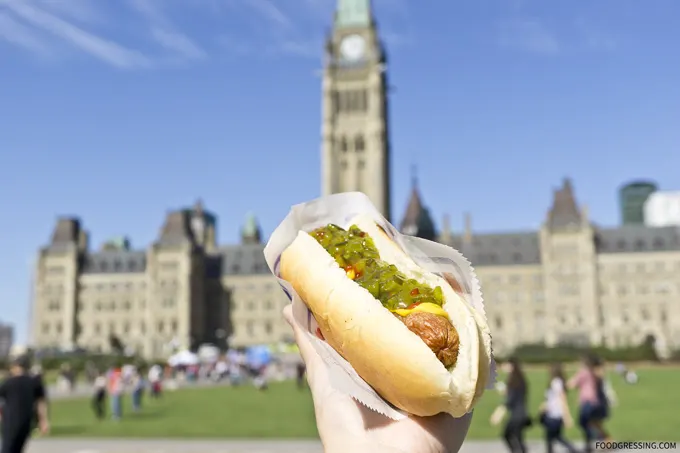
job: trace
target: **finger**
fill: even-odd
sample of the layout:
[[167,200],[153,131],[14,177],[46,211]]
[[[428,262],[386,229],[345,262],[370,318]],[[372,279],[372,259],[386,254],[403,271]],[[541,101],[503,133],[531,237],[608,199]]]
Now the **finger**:
[[323,364],[320,357],[311,342],[306,332],[302,329],[294,318],[292,304],[288,304],[283,311],[284,318],[292,326],[294,337],[300,351],[302,358],[306,365],[307,379],[311,387],[317,371]]

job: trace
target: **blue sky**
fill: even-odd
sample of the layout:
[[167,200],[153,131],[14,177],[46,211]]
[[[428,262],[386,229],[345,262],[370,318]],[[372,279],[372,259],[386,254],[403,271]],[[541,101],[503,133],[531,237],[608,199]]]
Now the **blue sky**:
[[[91,232],[94,248],[109,237],[128,234],[136,246],[144,246],[156,237],[167,210],[191,204],[199,197],[219,216],[219,240],[232,243],[248,210],[257,213],[265,232],[271,232],[293,204],[319,195],[320,70],[322,39],[331,22],[334,0],[0,0],[0,207],[0,319],[16,324],[19,342],[27,337],[30,267],[39,246],[47,243],[57,215],[78,214]],[[543,220],[553,189],[566,176],[572,176],[579,200],[588,204],[595,222],[610,225],[618,222],[616,190],[626,179],[654,178],[663,189],[679,189],[680,147],[680,61],[678,55],[680,4],[673,0],[464,0],[439,1],[375,0],[379,24],[391,57],[394,212],[401,218],[409,190],[409,166],[417,162],[422,195],[438,221],[448,212],[459,231],[465,210],[472,213],[474,230],[491,231],[537,228]]]

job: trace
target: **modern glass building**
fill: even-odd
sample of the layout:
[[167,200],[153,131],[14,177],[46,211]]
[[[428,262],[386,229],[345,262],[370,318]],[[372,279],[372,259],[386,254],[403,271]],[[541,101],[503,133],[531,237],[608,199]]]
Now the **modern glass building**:
[[651,194],[658,190],[656,183],[649,181],[634,181],[623,186],[619,191],[619,200],[621,215],[621,220],[623,225],[641,225],[645,223],[644,209],[645,203]]

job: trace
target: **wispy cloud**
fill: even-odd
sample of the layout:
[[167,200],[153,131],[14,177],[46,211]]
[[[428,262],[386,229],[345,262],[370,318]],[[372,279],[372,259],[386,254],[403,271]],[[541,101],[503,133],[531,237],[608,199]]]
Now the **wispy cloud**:
[[175,29],[171,22],[162,9],[160,3],[156,0],[131,0],[130,3],[134,9],[144,16],[150,23],[150,33],[153,40],[158,44],[167,50],[182,58],[190,60],[197,60],[206,58],[208,56],[206,51],[187,35]]
[[575,26],[578,34],[583,41],[583,43],[588,50],[599,52],[612,52],[618,48],[618,41],[611,35],[604,31],[599,27],[593,25],[583,18],[580,18],[576,20]]
[[[323,53],[323,30],[330,26],[337,0],[120,0],[113,2],[98,0],[0,0],[0,39],[26,51],[60,57],[64,48],[75,49],[114,67],[128,69],[158,67],[202,60],[219,53],[246,56],[262,56],[285,55],[301,58],[320,59]],[[407,0],[374,0],[382,16],[395,18],[399,24],[381,28],[381,36],[392,48],[413,42],[408,29]],[[186,20],[190,15],[202,21]]]
[[[256,23],[255,27],[260,38],[268,41],[264,46],[264,52],[269,55],[279,55],[283,54],[301,58],[320,59],[323,53],[323,39],[322,30],[332,23],[333,14],[338,0],[298,0],[294,2],[281,2],[277,0],[242,0],[242,2],[231,1],[232,7],[245,6],[254,11],[267,25],[263,27]],[[400,23],[407,29],[408,6],[407,0],[375,0],[376,10],[382,11],[385,17],[399,18]],[[383,28],[380,32],[382,38],[392,47],[403,46],[413,43],[412,34],[403,32],[395,33]],[[250,48],[253,53],[257,50]],[[233,45],[231,39],[228,44]],[[240,46],[235,47],[241,51]],[[295,8],[290,7],[295,3]]]
[[165,23],[167,20],[165,14],[161,10],[158,4],[155,0],[129,0],[129,5],[135,10],[146,18],[152,22],[159,23]]
[[281,53],[308,58],[319,58],[322,53],[322,45],[320,41],[297,41],[289,40],[281,43],[278,49]]
[[382,12],[388,12],[392,14],[396,14],[402,16],[408,16],[409,12],[409,0],[376,0],[374,1],[376,9]]
[[157,27],[153,27],[151,32],[154,39],[161,45],[167,49],[175,52],[188,59],[202,59],[207,57],[207,53],[184,34],[170,31]]
[[67,18],[84,23],[89,23],[102,22],[104,19],[96,5],[96,0],[36,0],[35,5],[55,14],[62,15]]
[[37,54],[46,55],[49,53],[48,47],[44,41],[36,36],[32,30],[8,15],[0,12],[0,38],[10,43]]
[[243,55],[251,54],[254,50],[252,45],[241,40],[237,40],[225,35],[220,35],[217,40],[218,44],[230,54]]
[[332,10],[336,2],[333,0],[302,0],[302,5],[311,12],[317,17],[327,18]]
[[284,27],[292,27],[293,22],[289,16],[285,13],[274,3],[270,0],[247,0],[247,5],[264,17],[277,24]]
[[5,6],[20,18],[43,31],[53,34],[94,57],[106,62],[114,66],[125,69],[150,66],[151,61],[140,52],[121,46],[115,42],[88,32],[62,19],[39,8],[32,6],[28,3],[11,0],[0,0],[0,4]]
[[536,19],[523,18],[519,19],[512,19],[501,22],[498,36],[500,46],[541,55],[554,55],[560,52],[560,46],[558,41],[554,34],[541,22]]

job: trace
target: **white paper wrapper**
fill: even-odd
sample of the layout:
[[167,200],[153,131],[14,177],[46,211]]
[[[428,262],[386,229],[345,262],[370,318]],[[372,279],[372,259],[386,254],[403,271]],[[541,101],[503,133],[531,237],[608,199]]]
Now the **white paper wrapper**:
[[[307,331],[313,345],[328,367],[332,385],[339,391],[348,395],[369,408],[394,420],[405,418],[407,414],[391,405],[376,393],[356,372],[351,365],[330,346],[315,335],[317,325],[313,316],[288,282],[279,277],[279,263],[281,254],[294,240],[300,230],[311,231],[332,222],[344,228],[359,214],[368,214],[410,255],[413,260],[423,268],[441,276],[451,283],[455,290],[467,300],[469,304],[486,317],[480,285],[472,267],[468,260],[458,251],[447,246],[418,238],[402,235],[382,216],[363,193],[353,192],[333,195],[293,206],[289,214],[273,233],[264,251],[265,258],[271,271],[277,278],[284,291],[292,301],[295,320]],[[496,378],[495,363],[492,359],[490,378],[486,388],[493,389]]]

